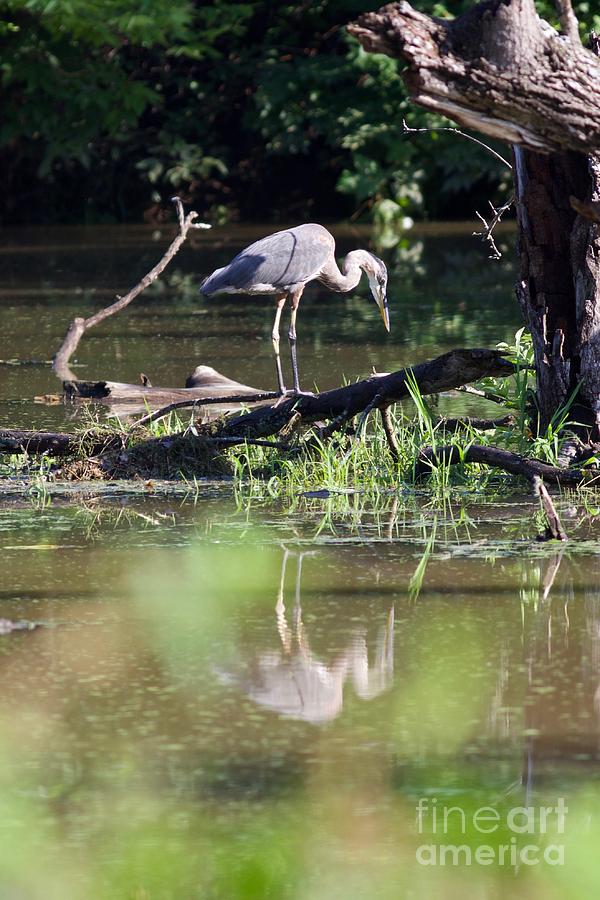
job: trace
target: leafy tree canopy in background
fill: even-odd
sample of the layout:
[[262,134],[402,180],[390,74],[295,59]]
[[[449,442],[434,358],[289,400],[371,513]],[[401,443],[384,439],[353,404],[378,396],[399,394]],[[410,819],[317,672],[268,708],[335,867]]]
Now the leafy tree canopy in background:
[[[5,224],[27,221],[116,221],[158,215],[163,202],[176,191],[203,214],[217,220],[238,217],[249,219],[330,218],[358,213],[390,220],[407,213],[435,216],[471,215],[479,192],[491,198],[505,176],[492,156],[445,133],[406,138],[402,133],[402,118],[412,126],[439,125],[441,121],[409,104],[394,60],[366,53],[345,33],[344,24],[382,3],[365,0],[323,0],[288,3],[271,0],[243,3],[201,0],[0,0],[1,154],[3,186],[0,214]],[[456,15],[472,4],[469,0],[450,0],[444,5],[418,0],[413,5],[436,15]],[[584,31],[600,27],[600,12],[596,1],[575,3]],[[546,0],[538,5],[540,13],[552,21],[553,10]]]

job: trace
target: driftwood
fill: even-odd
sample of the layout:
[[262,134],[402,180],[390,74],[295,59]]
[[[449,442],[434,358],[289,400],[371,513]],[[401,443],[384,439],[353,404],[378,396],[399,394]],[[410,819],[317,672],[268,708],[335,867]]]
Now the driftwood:
[[60,347],[53,360],[53,370],[62,381],[70,381],[75,380],[75,376],[69,366],[70,360],[84,334],[91,328],[125,308],[143,291],[156,280],[176,254],[184,242],[190,229],[209,229],[211,225],[195,222],[198,213],[192,211],[185,216],[181,201],[177,198],[173,198],[177,211],[179,223],[179,233],[173,241],[157,265],[149,272],[124,297],[118,297],[114,303],[87,318],[77,317],[71,323]]
[[71,401],[94,400],[110,407],[111,411],[123,418],[160,408],[165,412],[190,406],[197,406],[199,421],[208,421],[243,404],[276,399],[279,395],[275,392],[268,392],[230,379],[210,366],[198,366],[186,382],[186,387],[176,388],[123,383],[108,381],[90,381],[68,380],[63,383],[64,396]]

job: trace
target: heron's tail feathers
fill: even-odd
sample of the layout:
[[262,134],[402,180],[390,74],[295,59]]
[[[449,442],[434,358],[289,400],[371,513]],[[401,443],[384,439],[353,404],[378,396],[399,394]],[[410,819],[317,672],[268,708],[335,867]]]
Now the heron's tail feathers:
[[224,286],[221,282],[224,280],[220,277],[225,268],[219,268],[201,282],[199,287],[199,291],[201,294],[208,295],[220,290]]

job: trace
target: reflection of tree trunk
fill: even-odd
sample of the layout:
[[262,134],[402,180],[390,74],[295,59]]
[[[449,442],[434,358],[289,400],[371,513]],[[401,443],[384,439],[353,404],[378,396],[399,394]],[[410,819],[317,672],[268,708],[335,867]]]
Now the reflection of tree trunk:
[[390,4],[377,12],[364,14],[350,29],[368,49],[404,59],[409,65],[403,76],[414,101],[468,126],[515,145],[515,175],[521,263],[518,296],[534,341],[541,426],[543,430],[574,388],[580,384],[578,416],[591,423],[600,423],[600,240],[594,218],[577,215],[570,203],[571,196],[592,211],[600,199],[600,157],[586,155],[600,150],[600,63],[579,41],[574,18],[567,3],[562,10],[561,23],[566,35],[560,35],[537,16],[533,0],[486,0],[453,21],[435,19],[414,11],[407,2]]
[[522,779],[525,786],[535,790],[535,777],[544,777],[555,760],[572,760],[581,757],[594,761],[598,755],[598,710],[595,706],[600,676],[598,589],[581,587],[590,583],[589,564],[580,567],[575,561],[558,557],[548,560],[540,588],[539,606],[527,608],[524,623],[523,647],[524,653],[523,664],[528,677],[523,705],[524,717],[523,726],[527,736],[524,748]]

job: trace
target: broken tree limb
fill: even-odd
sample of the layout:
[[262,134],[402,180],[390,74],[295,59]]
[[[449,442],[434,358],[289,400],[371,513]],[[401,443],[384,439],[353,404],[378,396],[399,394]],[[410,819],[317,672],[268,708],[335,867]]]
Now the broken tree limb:
[[64,381],[77,380],[69,366],[70,360],[84,334],[91,328],[125,308],[152,283],[156,280],[176,254],[184,242],[190,229],[206,229],[212,227],[205,223],[196,223],[197,213],[192,211],[185,216],[182,203],[176,196],[173,200],[176,206],[179,224],[179,233],[173,241],[159,262],[124,296],[118,296],[116,301],[88,318],[78,317],[72,321],[63,340],[53,360],[52,367],[57,376]]
[[564,469],[556,467],[539,460],[530,459],[510,451],[490,446],[472,445],[465,449],[454,445],[448,445],[438,448],[426,447],[421,450],[415,470],[415,477],[421,477],[430,473],[433,465],[456,465],[462,463],[477,463],[501,469],[511,474],[522,476],[531,482],[537,476],[557,484],[576,486],[584,482],[589,483],[599,478],[596,474],[575,469]]
[[567,542],[568,538],[564,530],[559,516],[552,499],[541,477],[535,475],[532,479],[533,488],[535,494],[539,499],[546,518],[546,530],[545,535],[540,539],[545,540],[553,539]]
[[301,413],[303,423],[342,417],[347,420],[364,411],[378,397],[376,408],[387,406],[408,396],[407,378],[412,375],[423,395],[450,390],[487,376],[507,376],[514,373],[515,366],[505,358],[503,352],[487,349],[455,349],[431,360],[387,375],[375,375],[350,385],[311,396],[304,395],[291,398],[274,406],[259,408],[245,415],[227,418],[219,430],[219,435],[245,435],[249,437],[265,437],[278,433],[295,412]]
[[544,153],[571,150],[586,153],[600,149],[600,61],[582,46],[567,10],[564,17],[565,36],[560,35],[537,15],[533,0],[485,0],[454,20],[434,18],[416,11],[407,2],[391,3],[378,11],[365,14],[347,28],[368,51],[382,53],[408,61],[408,68],[402,75],[414,102],[492,137]]

